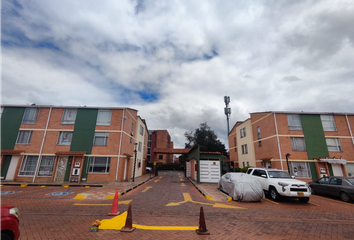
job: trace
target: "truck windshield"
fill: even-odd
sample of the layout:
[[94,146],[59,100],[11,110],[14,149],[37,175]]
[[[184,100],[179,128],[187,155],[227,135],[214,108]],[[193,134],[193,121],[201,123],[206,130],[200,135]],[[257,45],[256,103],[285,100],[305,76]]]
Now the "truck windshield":
[[270,178],[292,178],[287,172],[283,171],[268,171],[268,174]]

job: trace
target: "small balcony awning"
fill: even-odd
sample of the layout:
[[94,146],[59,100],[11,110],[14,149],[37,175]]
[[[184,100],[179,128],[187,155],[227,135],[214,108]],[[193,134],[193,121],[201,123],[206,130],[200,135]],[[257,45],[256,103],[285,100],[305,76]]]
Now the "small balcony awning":
[[62,155],[69,156],[82,156],[86,154],[86,151],[59,151],[54,154],[59,155],[64,156]]
[[344,159],[340,158],[339,159],[333,158],[332,159],[328,158],[320,158],[319,160],[322,162],[327,162],[333,164],[339,164],[346,165],[347,163],[348,162]]
[[18,155],[25,152],[24,150],[1,150],[1,155]]

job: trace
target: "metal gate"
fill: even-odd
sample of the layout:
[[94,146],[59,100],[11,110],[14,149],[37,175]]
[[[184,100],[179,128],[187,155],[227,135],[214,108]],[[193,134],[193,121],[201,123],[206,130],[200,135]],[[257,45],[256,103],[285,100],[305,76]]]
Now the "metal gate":
[[200,182],[217,183],[219,183],[218,182],[220,178],[220,161],[218,160],[200,160]]
[[186,162],[186,177],[191,177],[191,162]]

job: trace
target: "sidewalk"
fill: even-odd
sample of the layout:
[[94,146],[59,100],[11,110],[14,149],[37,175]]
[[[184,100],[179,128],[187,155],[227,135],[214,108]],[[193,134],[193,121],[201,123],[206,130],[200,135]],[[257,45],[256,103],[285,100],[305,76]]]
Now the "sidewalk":
[[203,194],[205,198],[212,201],[221,202],[227,202],[232,201],[232,198],[224,193],[218,190],[218,184],[216,183],[198,183],[190,178],[188,178],[191,183]]

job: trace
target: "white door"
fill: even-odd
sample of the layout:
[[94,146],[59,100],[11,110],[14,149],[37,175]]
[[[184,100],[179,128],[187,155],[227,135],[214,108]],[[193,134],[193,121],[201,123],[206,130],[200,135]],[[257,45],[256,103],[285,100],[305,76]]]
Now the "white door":
[[18,161],[20,156],[12,156],[9,167],[6,177],[6,179],[4,179],[10,181],[14,179],[15,172],[17,167]]
[[191,177],[191,162],[186,162],[186,177]]
[[58,159],[57,169],[56,170],[56,174],[54,180],[54,182],[63,182],[64,180],[68,158],[67,156],[60,156]]
[[201,160],[200,163],[200,182],[217,183],[219,182],[220,176],[220,161],[217,160],[213,161],[206,160],[206,161]]
[[334,176],[343,176],[342,167],[341,169],[341,164],[332,164],[332,168]]

